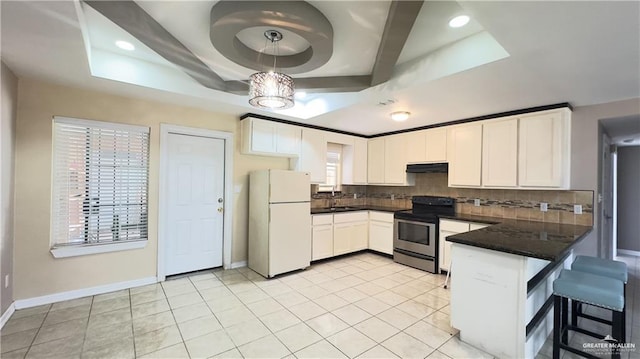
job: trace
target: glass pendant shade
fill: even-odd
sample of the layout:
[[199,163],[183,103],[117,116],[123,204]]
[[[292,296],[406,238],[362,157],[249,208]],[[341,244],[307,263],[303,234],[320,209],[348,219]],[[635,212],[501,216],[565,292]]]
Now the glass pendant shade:
[[295,91],[293,78],[285,74],[271,71],[272,72],[261,72],[255,73],[250,76],[249,91],[249,103],[255,107],[275,109],[287,109],[294,106],[294,93]]

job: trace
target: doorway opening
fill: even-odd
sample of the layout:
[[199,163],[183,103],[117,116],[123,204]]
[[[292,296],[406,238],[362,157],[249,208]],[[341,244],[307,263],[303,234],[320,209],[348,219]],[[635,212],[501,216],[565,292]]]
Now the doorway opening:
[[605,254],[610,258],[614,258],[620,255],[627,255],[640,256],[640,195],[640,131],[640,115],[601,120],[602,136],[602,150],[601,205],[600,216],[601,238],[606,249]]

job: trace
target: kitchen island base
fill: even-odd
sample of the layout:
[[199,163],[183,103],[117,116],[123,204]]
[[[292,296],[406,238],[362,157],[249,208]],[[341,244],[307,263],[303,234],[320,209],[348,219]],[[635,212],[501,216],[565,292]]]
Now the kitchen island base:
[[534,358],[553,329],[553,307],[552,302],[553,282],[558,276],[562,268],[569,267],[573,255],[569,253],[556,262],[481,248],[458,243],[452,243],[451,314],[451,325],[460,331],[460,339],[499,358]]

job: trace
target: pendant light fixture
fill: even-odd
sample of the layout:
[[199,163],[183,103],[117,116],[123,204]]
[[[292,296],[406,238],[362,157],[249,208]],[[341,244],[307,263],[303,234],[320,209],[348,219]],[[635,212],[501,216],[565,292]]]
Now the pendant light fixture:
[[287,109],[294,106],[294,81],[290,76],[276,71],[276,60],[278,56],[278,42],[283,38],[282,33],[276,30],[268,30],[263,34],[271,43],[273,50],[273,67],[272,71],[255,73],[250,76],[249,89],[249,103],[253,106],[260,108],[275,109]]

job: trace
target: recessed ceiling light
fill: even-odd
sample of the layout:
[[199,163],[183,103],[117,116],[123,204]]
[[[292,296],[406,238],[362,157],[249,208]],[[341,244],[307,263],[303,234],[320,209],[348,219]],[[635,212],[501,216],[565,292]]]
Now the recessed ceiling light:
[[398,122],[406,121],[409,118],[410,114],[409,112],[403,111],[398,111],[390,114],[392,120]]
[[115,42],[116,46],[122,49],[127,51],[131,51],[135,50],[135,49],[134,45],[126,41],[120,40],[119,40]]
[[449,26],[453,28],[458,28],[464,26],[469,22],[470,18],[469,16],[465,15],[460,15],[455,17],[449,21]]

